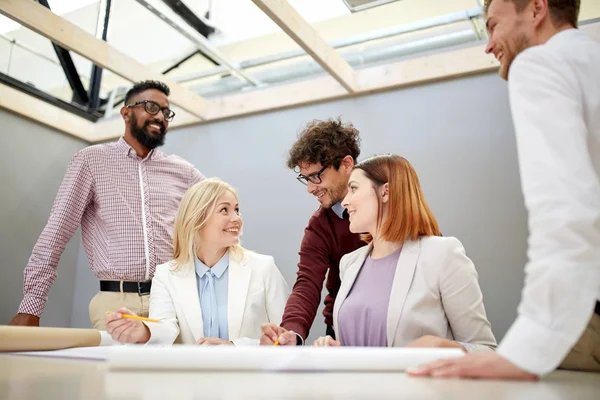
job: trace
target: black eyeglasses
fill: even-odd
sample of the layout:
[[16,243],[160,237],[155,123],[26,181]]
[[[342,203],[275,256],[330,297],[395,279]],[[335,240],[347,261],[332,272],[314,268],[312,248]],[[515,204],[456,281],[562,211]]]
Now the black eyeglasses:
[[298,174],[297,178],[296,179],[305,185],[308,185],[308,181],[309,182],[316,184],[320,184],[322,182],[321,175],[325,170],[328,166],[324,166],[322,169],[317,172],[310,174],[307,176],[301,175],[303,174]]
[[163,115],[166,120],[170,122],[175,117],[175,113],[167,107],[162,107],[157,103],[153,101],[149,100],[142,100],[144,101],[139,101],[135,103],[126,106],[130,108],[143,104],[146,112],[152,115],[156,115],[160,111],[162,111]]

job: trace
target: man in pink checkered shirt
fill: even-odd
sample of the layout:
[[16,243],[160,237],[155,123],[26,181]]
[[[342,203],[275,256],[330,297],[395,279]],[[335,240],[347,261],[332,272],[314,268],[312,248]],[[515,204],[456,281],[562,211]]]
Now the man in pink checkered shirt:
[[90,320],[96,329],[105,329],[104,318],[106,311],[113,311],[125,306],[139,315],[147,316],[151,282],[156,266],[172,258],[172,232],[178,205],[186,189],[205,178],[194,166],[177,156],[164,154],[155,148],[163,144],[168,125],[175,115],[169,108],[169,88],[161,82],[145,81],[137,84],[128,91],[121,114],[125,122],[125,135],[115,142],[91,146],[80,151],[72,158],[55,200],[49,219],[34,248],[24,273],[24,297],[14,318],[10,321],[11,325],[39,326],[39,320],[46,306],[48,292],[56,277],[57,266],[66,245],[81,224],[82,240],[92,272],[100,281],[100,290],[90,302]]

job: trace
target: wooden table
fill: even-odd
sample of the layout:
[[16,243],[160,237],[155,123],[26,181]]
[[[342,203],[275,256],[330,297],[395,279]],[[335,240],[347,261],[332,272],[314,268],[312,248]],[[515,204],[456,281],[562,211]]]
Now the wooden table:
[[539,382],[514,382],[459,380],[440,380],[411,378],[401,373],[212,373],[168,372],[162,373],[110,372],[105,362],[43,358],[7,355],[0,355],[0,400],[55,399],[160,399],[177,400],[206,398],[211,399],[389,399],[481,399],[485,400],[508,399],[546,400],[565,399],[600,399],[600,374],[557,371]]

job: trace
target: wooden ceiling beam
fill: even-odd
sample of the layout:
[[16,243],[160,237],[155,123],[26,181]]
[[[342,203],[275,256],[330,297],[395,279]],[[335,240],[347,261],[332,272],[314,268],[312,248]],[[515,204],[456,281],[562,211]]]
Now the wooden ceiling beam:
[[287,0],[253,0],[253,2],[302,48],[338,82],[350,93],[357,92],[356,72],[341,56],[335,49],[325,42],[325,41],[313,27],[289,4]]
[[207,100],[185,88],[174,81],[144,65],[70,22],[55,14],[50,10],[33,0],[0,0],[0,13],[47,38],[55,43],[88,59],[97,65],[110,71],[132,82],[144,80],[158,80],[167,84],[171,89],[170,102],[184,109],[197,117],[204,118],[207,106]]

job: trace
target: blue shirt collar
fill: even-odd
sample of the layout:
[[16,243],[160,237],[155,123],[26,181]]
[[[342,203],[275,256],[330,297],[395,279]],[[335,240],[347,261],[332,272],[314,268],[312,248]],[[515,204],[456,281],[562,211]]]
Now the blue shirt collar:
[[341,202],[336,202],[331,208],[340,219],[343,219],[343,214],[345,210],[346,209],[342,206]]
[[229,264],[229,255],[227,251],[220,260],[211,268],[208,267],[201,261],[196,256],[194,259],[195,263],[195,267],[196,273],[201,280],[210,269],[213,273],[219,279],[227,269]]

